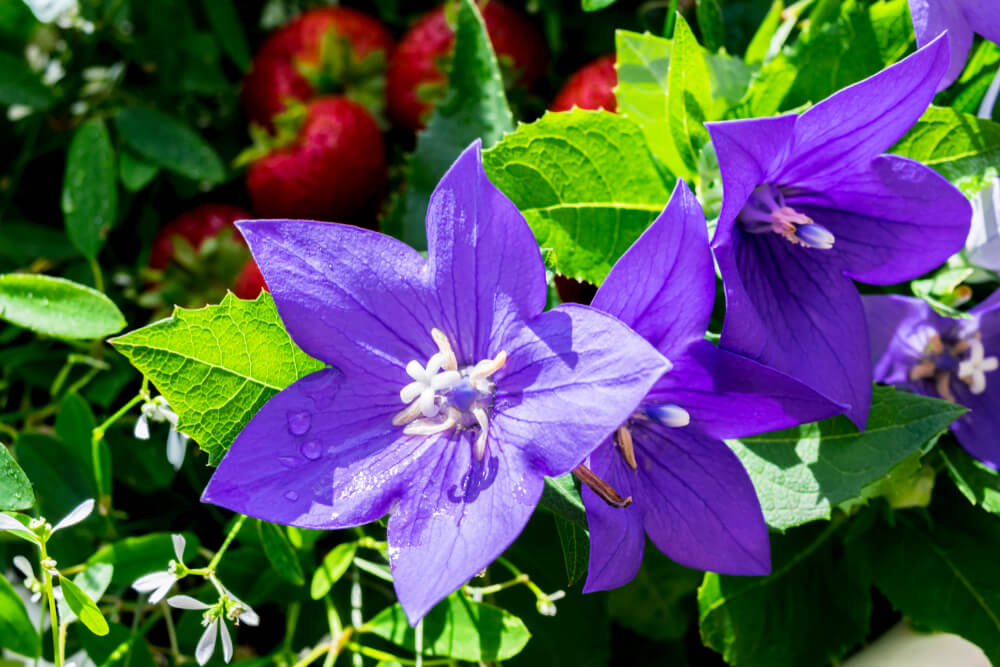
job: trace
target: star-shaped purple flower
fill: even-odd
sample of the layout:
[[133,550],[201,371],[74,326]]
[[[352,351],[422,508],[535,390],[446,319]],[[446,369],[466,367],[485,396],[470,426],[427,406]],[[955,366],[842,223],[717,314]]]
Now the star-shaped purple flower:
[[738,458],[721,439],[745,436],[831,416],[844,410],[785,375],[704,341],[715,298],[715,277],[703,210],[686,184],[680,180],[664,212],[617,262],[591,304],[619,318],[657,347],[673,364],[673,368],[658,381],[629,419],[590,456],[589,467],[623,496],[631,496],[634,504],[624,509],[612,508],[587,487],[583,491],[591,537],[590,563],[585,592],[616,587],[628,582],[639,569],[647,532],[654,544],[672,559],[687,566],[731,574],[762,575],[771,570],[767,529],[755,491]]
[[576,468],[633,410],[670,364],[647,342],[611,316],[584,306],[568,305],[543,313],[546,297],[544,267],[536,241],[518,209],[485,177],[477,141],[459,157],[432,194],[427,214],[428,258],[389,236],[345,225],[284,220],[240,222],[240,227],[273,294],[280,315],[292,338],[308,353],[331,366],[301,379],[272,398],[239,434],[203,493],[202,500],[273,522],[320,529],[347,528],[376,520],[388,513],[389,558],[397,596],[412,623],[501,554],[525,526],[542,493],[544,476],[560,476]]
[[712,245],[725,283],[727,309],[721,341],[724,346],[794,376],[833,400],[849,406],[846,414],[863,429],[870,406],[872,380],[863,308],[852,280],[887,285],[911,279],[940,264],[964,245],[972,210],[963,194],[933,170],[908,158],[882,154],[912,126],[929,104],[948,63],[948,40],[944,35],[901,62],[822,101],[800,115],[708,123],[721,171],[724,201]]
[[970,318],[955,319],[939,315],[922,299],[897,295],[863,296],[871,339],[871,353],[876,381],[894,385],[918,393],[951,401],[969,408],[969,412],[952,424],[951,430],[966,451],[993,468],[1000,468],[1000,375],[997,371],[1000,352],[1000,290],[969,311]]
[[946,74],[939,84],[938,89],[944,89],[957,79],[964,68],[974,33],[978,33],[992,42],[1000,44],[1000,8],[995,0],[909,0],[909,6],[918,44],[922,47],[931,42],[944,31],[948,32],[950,44],[951,60]]

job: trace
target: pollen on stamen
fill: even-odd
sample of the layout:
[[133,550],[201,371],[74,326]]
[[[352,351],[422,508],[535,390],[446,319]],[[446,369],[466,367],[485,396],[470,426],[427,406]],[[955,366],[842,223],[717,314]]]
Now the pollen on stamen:
[[657,421],[666,426],[673,428],[678,428],[686,426],[690,423],[690,414],[683,408],[674,404],[664,404],[660,405],[648,405],[644,406],[644,410],[647,416]]

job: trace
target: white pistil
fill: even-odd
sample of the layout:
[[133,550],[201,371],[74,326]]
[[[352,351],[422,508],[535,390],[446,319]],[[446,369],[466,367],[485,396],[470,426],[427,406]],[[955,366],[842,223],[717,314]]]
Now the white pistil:
[[985,351],[981,341],[977,338],[967,340],[969,347],[969,358],[960,362],[958,369],[959,379],[969,384],[972,394],[982,394],[986,388],[986,373],[998,369],[998,360],[996,356],[985,357]]

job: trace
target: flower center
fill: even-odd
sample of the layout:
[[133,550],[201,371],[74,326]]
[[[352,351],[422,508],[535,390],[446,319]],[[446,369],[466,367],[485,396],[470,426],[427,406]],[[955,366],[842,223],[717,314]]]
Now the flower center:
[[616,432],[614,442],[628,465],[635,471],[639,468],[635,457],[634,446],[630,428],[630,424],[639,420],[651,420],[668,427],[675,428],[687,426],[690,422],[690,416],[688,412],[676,404],[642,404],[630,418],[627,422],[621,425]]
[[778,234],[793,244],[816,249],[827,250],[833,247],[836,238],[829,230],[818,224],[808,216],[787,205],[784,195],[779,187],[771,185],[761,185],[754,190],[747,203],[739,213],[738,219],[747,232],[757,234],[772,232]]
[[495,394],[495,383],[489,378],[506,364],[507,354],[503,350],[493,359],[487,359],[460,369],[452,347],[444,333],[435,327],[430,334],[440,350],[430,357],[425,366],[415,359],[407,364],[406,373],[414,380],[400,390],[400,399],[408,406],[393,417],[393,425],[404,426],[404,433],[410,435],[429,435],[444,432],[454,428],[479,428],[474,446],[474,458],[481,462],[485,453],[489,422],[489,412],[492,408]]
[[997,356],[987,356],[979,332],[956,341],[944,340],[937,334],[932,336],[918,362],[911,366],[909,373],[910,380],[915,382],[922,380],[933,381],[935,389],[939,396],[951,402],[956,402],[950,386],[953,374],[968,385],[972,394],[982,394],[987,388],[987,373],[997,370],[999,364]]

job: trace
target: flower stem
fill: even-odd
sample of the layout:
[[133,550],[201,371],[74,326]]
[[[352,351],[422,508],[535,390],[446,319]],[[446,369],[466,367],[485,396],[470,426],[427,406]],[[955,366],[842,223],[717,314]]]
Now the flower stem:
[[95,258],[89,259],[89,264],[94,278],[95,288],[99,291],[103,293],[105,290],[103,276],[101,268]]
[[241,529],[248,516],[242,515],[238,515],[233,525],[219,550],[217,551],[208,565],[208,569],[214,572],[215,569],[230,545]]
[[[386,661],[394,661],[404,665],[415,667],[419,662],[370,647],[362,646],[352,642],[347,644],[347,648],[363,655],[377,660]],[[447,659],[435,659],[433,660],[424,660],[422,664],[427,667],[453,664],[454,661]]]
[[53,590],[52,577],[48,570],[44,565],[48,560],[44,539],[40,544],[41,559],[39,564],[42,576],[42,582],[45,596],[48,601],[50,620],[50,628],[52,633],[54,653],[54,660],[56,667],[63,667],[63,656],[60,649],[60,645],[58,629],[59,625],[58,618]]
[[97,441],[102,440],[107,429],[132,409],[136,405],[144,400],[146,397],[142,391],[131,399],[122,407],[92,431],[92,440]]

